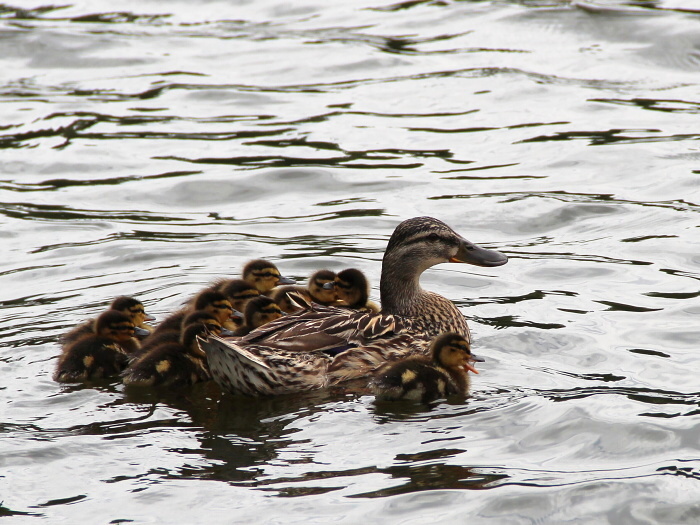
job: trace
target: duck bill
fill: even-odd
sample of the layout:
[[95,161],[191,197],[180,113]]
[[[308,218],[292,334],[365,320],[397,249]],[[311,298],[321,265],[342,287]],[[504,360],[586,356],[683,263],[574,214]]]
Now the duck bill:
[[234,320],[244,319],[244,314],[238,310],[234,309],[233,308],[231,315],[230,314],[230,319],[236,321]]
[[149,330],[141,328],[142,327],[134,327],[134,335],[138,337],[144,337],[150,335],[151,332]]
[[292,285],[297,283],[294,279],[282,276],[279,277],[278,285]]
[[507,256],[500,252],[495,250],[488,250],[466,240],[462,239],[457,253],[449,259],[450,262],[459,263],[465,263],[483,267],[494,267],[504,265],[508,260]]
[[147,322],[152,322],[156,320],[156,317],[152,315],[146,314],[145,315],[144,321]]
[[331,281],[330,281],[323,284],[322,287],[325,290],[331,290],[335,289],[335,282]]

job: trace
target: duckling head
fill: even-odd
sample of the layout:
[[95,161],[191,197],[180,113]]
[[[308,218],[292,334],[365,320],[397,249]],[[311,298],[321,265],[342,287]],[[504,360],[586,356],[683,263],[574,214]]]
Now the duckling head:
[[272,299],[265,296],[261,296],[250,300],[246,306],[245,313],[245,323],[249,328],[254,329],[259,327],[284,315],[281,309]]
[[243,279],[254,286],[261,294],[265,294],[278,285],[291,284],[296,282],[292,279],[283,277],[276,266],[271,262],[261,259],[257,259],[249,262],[243,267]]
[[359,269],[349,268],[338,273],[335,279],[334,284],[338,299],[351,308],[361,308],[366,306],[369,298],[369,283],[364,274]]
[[271,294],[271,298],[280,308],[284,313],[293,313],[302,309],[298,304],[290,299],[289,292],[294,292],[308,298],[308,302],[311,303],[311,297],[307,289],[298,285],[287,285],[276,287]]
[[308,290],[311,296],[312,300],[318,303],[326,305],[334,303],[338,299],[338,295],[334,286],[336,275],[333,271],[323,269],[325,270],[319,270],[310,276],[308,284]]
[[200,322],[189,325],[184,329],[180,339],[181,344],[190,352],[195,355],[202,357],[205,355],[199,346],[197,338],[205,339],[212,333],[219,336],[221,325],[218,324],[219,332],[210,329],[209,325]]
[[442,334],[434,339],[431,346],[431,354],[435,362],[445,368],[466,372],[470,371],[476,374],[479,373],[474,366],[475,361],[483,361],[483,359],[476,356],[471,353],[469,342],[463,336],[453,332],[448,332]]
[[232,317],[233,309],[231,303],[223,293],[215,290],[207,289],[202,292],[196,297],[194,306],[195,310],[204,310],[214,315],[219,323],[222,324]]
[[119,344],[125,344],[130,342],[134,335],[136,327],[130,317],[122,312],[115,310],[107,310],[98,316],[94,325],[94,331],[98,336],[107,338]]
[[259,290],[252,284],[242,279],[230,279],[221,284],[218,290],[224,294],[231,302],[234,309],[238,311],[244,311],[246,305],[249,300],[260,295]]
[[155,317],[148,315],[145,311],[145,307],[141,301],[132,297],[124,296],[119,296],[114,299],[110,305],[110,309],[120,311],[129,316],[135,325],[142,328],[149,329],[148,325],[146,325],[146,321],[154,321]]

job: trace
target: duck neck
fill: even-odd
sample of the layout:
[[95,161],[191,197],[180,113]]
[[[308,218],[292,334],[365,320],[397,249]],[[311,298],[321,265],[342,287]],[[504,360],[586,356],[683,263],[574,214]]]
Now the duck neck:
[[392,314],[411,316],[416,304],[420,303],[420,297],[424,292],[420,286],[419,281],[423,268],[419,268],[415,262],[406,258],[399,260],[385,254],[382,266],[382,272],[380,282],[380,290],[382,311]]

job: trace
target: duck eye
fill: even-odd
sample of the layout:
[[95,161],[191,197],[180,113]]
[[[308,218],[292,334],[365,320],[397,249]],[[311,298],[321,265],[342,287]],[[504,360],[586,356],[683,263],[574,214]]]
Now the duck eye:
[[432,233],[428,235],[428,240],[432,242],[437,242],[439,239],[439,235],[435,233]]

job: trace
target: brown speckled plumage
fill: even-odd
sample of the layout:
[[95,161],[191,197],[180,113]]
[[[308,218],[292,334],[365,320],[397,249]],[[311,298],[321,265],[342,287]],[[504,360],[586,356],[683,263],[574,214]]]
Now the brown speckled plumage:
[[464,262],[484,266],[499,266],[508,260],[503,254],[480,248],[462,238],[442,222],[430,217],[420,217],[403,221],[391,235],[383,260],[380,286],[382,305],[381,313],[360,312],[344,308],[307,304],[303,311],[276,320],[243,337],[230,339],[214,338],[202,343],[208,357],[213,377],[228,391],[250,394],[276,394],[317,388],[366,375],[385,362],[416,354],[425,354],[432,338],[443,332],[454,332],[469,340],[469,332],[465,319],[452,302],[435,293],[420,288],[419,279],[423,271],[437,264],[447,262]]

